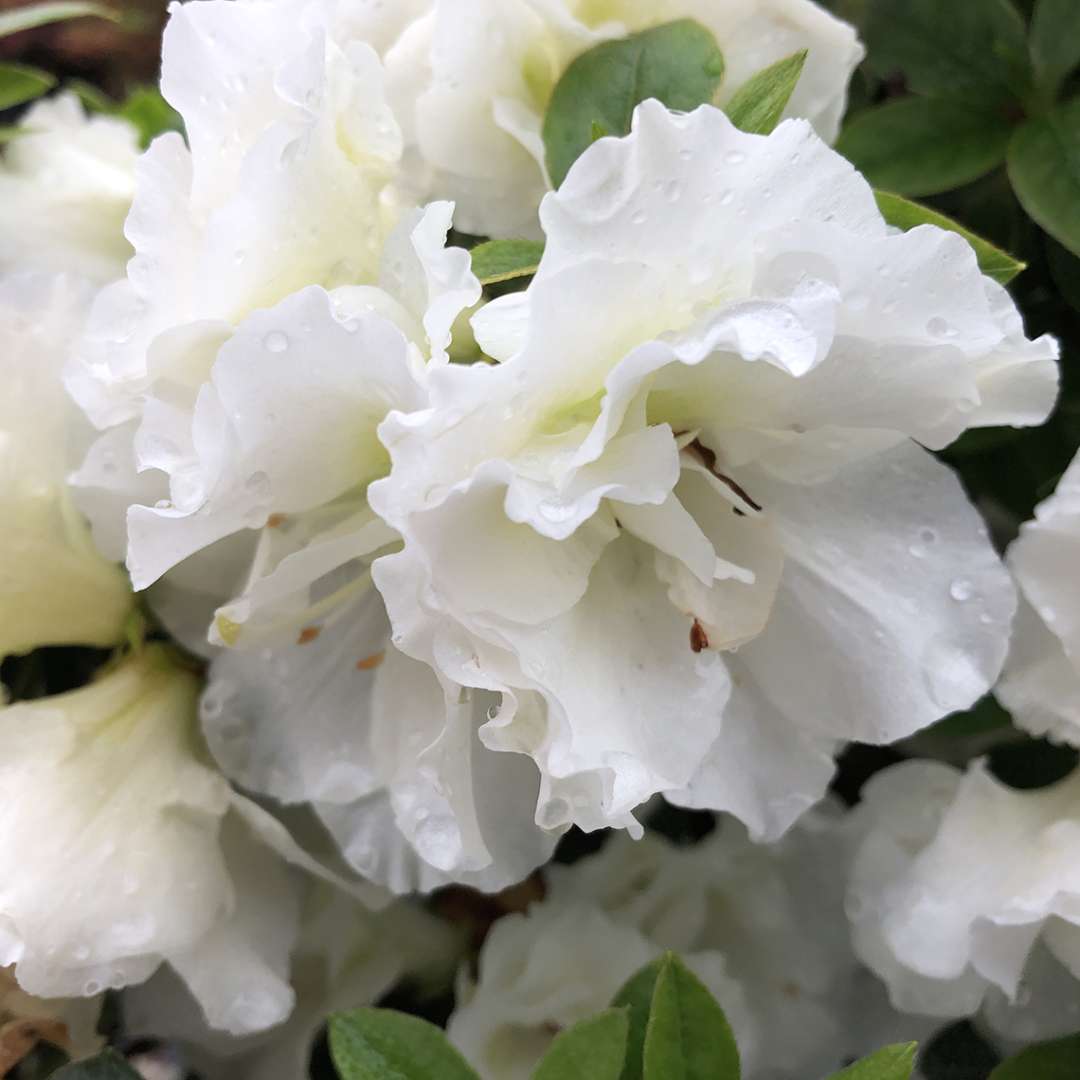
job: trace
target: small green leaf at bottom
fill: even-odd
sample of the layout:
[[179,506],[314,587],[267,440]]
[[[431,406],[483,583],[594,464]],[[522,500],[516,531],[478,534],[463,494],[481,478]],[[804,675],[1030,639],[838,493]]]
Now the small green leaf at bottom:
[[641,1080],[643,1065],[642,1061],[646,1030],[657,976],[666,957],[661,956],[636,972],[617,993],[612,1004],[626,1011],[629,1023],[625,1061],[620,1080]]
[[52,1074],[51,1080],[140,1080],[140,1075],[115,1051],[109,1049],[93,1057],[65,1065]]
[[972,246],[982,273],[1004,286],[1026,267],[1024,263],[968,230],[950,218],[918,203],[888,192],[875,191],[874,195],[880,210],[887,223],[906,231],[919,225],[930,224],[962,236]]
[[614,1008],[583,1020],[558,1035],[534,1073],[532,1080],[619,1080],[626,1054],[628,1029],[629,1025],[626,1010]]
[[740,1080],[740,1060],[734,1037],[721,1007],[706,987],[676,955],[668,953],[664,958],[657,976],[646,1033],[643,1057],[643,1080]]
[[914,1068],[917,1044],[911,1043],[889,1045],[833,1074],[828,1080],[910,1080]]
[[1030,1046],[998,1066],[990,1075],[989,1080],[1076,1080],[1080,1075],[1080,1034]]
[[795,89],[802,72],[809,51],[804,49],[758,72],[738,89],[724,110],[734,125],[743,131],[754,134],[769,134],[775,129]]
[[342,1080],[479,1080],[476,1074],[447,1039],[442,1029],[417,1017],[387,1009],[362,1008],[332,1016],[329,1023],[329,1042],[333,1062]]

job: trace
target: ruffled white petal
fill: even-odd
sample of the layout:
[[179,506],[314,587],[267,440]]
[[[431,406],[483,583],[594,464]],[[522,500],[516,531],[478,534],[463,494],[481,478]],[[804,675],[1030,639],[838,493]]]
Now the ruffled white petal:
[[1056,492],[1037,507],[1035,519],[1022,525],[1020,536],[1009,548],[1008,561],[1024,597],[1015,625],[1006,673],[995,692],[1020,725],[1038,735],[1048,734],[1075,745],[1080,743],[1080,590],[1075,569],[1080,552],[1080,457],[1073,461],[1057,485]]
[[134,173],[138,150],[136,131],[126,121],[106,116],[88,116],[74,93],[64,93],[33,104],[19,121],[20,134],[6,145],[0,161],[0,232],[5,240],[0,254],[0,273],[36,271],[77,274],[101,285],[121,277],[132,250],[122,230],[135,191]]
[[0,278],[0,375],[4,388],[0,401],[0,613],[0,657],[52,644],[112,645],[118,641],[131,604],[130,589],[122,572],[96,551],[88,530],[67,489],[67,474],[87,440],[87,426],[64,392],[60,372],[66,351],[79,332],[91,291],[87,283],[67,276],[28,274]]

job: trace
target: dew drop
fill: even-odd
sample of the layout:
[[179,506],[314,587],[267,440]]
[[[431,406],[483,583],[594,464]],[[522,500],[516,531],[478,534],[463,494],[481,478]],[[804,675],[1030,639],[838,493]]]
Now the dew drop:
[[925,544],[933,544],[937,542],[938,538],[937,531],[929,527],[925,527],[919,530],[919,539]]
[[734,166],[741,164],[746,160],[746,155],[739,151],[732,150],[725,153],[723,159],[726,164]]
[[969,579],[963,578],[957,578],[951,584],[949,590],[950,596],[955,600],[959,602],[964,602],[971,599],[974,594],[974,585]]
[[632,214],[630,220],[633,225],[642,225],[647,220],[647,216],[645,212],[640,209]]
[[951,327],[945,320],[939,317],[933,317],[928,322],[926,326],[927,332],[933,336],[938,337],[949,336]]
[[275,331],[268,334],[264,339],[263,344],[266,350],[273,353],[280,353],[286,351],[290,344],[287,336],[283,333],[279,331]]
[[671,203],[675,203],[679,201],[682,195],[684,186],[681,180],[671,180],[665,185],[664,190],[665,198]]
[[729,189],[722,193],[719,199],[720,205],[729,205],[733,202],[735,195],[733,190]]

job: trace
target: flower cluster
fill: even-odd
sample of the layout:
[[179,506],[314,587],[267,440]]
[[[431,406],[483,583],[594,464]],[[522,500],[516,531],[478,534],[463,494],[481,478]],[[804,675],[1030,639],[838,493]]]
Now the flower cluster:
[[[963,235],[934,223],[896,228],[862,175],[833,148],[861,45],[852,29],[807,0],[207,0],[172,5],[163,43],[161,93],[184,122],[140,151],[135,129],[62,93],[29,109],[0,164],[0,660],[63,644],[115,650],[88,684],[12,695],[0,712],[0,964],[27,994],[78,1000],[129,986],[130,1030],[186,1044],[206,1076],[298,1077],[327,1010],[376,999],[403,977],[453,969],[463,943],[411,895],[456,885],[495,893],[547,864],[567,831],[620,830],[597,856],[544,871],[535,903],[492,928],[475,971],[462,967],[449,1036],[490,1079],[527,1077],[556,1031],[605,1006],[627,977],[666,948],[678,950],[725,1007],[751,1078],[807,1077],[841,1065],[896,1032],[921,1035],[936,1018],[978,1015],[1004,1040],[1060,1033],[1080,1018],[1016,1003],[1023,986],[1042,1004],[1080,970],[1077,779],[1037,792],[1012,791],[977,763],[905,762],[873,778],[850,815],[826,794],[846,743],[894,744],[996,692],[1024,730],[1080,745],[1080,465],[1074,464],[1002,560],[979,511],[938,454],[971,429],[1041,425],[1058,395],[1057,341],[1027,335],[1015,303]],[[614,47],[685,19],[718,50],[710,101],[678,108],[659,91],[627,101],[625,131],[598,129],[555,188],[546,139],[560,79],[598,55],[619,87]],[[804,50],[802,64],[770,124],[744,131],[732,121],[739,99],[768,91],[758,72]],[[684,850],[643,831],[660,804],[724,814],[717,834]],[[481,274],[476,237],[534,251],[527,273]],[[83,1044],[78,1007],[65,1000],[45,1013]],[[657,60],[643,50],[633,80],[646,83]]]

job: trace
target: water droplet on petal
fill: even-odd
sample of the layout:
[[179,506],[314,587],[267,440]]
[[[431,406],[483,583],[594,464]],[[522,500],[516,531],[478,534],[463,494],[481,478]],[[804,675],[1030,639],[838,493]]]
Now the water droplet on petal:
[[963,578],[957,578],[951,584],[949,590],[950,596],[955,600],[959,602],[964,602],[971,599],[974,594],[974,585],[969,579]]
[[283,333],[279,331],[275,331],[268,334],[264,339],[263,344],[267,351],[274,353],[280,353],[287,350],[290,343],[288,337]]

